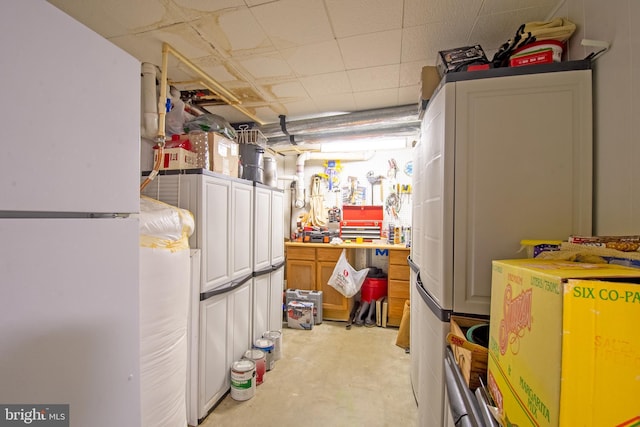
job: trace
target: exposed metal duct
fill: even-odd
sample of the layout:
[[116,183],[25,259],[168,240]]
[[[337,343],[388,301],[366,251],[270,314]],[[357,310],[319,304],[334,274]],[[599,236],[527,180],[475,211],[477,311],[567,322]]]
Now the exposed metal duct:
[[283,131],[280,123],[259,126],[260,130],[268,140],[269,145],[276,145],[291,144],[291,135],[297,143],[313,143],[341,139],[368,138],[396,136],[414,136],[419,132],[420,122],[418,115],[418,108],[414,104],[405,106],[369,110],[333,116],[286,122],[286,135]]

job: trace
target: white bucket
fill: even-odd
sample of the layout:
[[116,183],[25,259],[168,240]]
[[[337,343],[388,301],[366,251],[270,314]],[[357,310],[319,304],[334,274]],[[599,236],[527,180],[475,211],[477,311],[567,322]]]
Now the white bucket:
[[268,331],[263,334],[263,338],[269,339],[274,342],[274,353],[273,355],[274,361],[280,360],[282,357],[282,331],[273,330],[275,331]]
[[274,343],[271,339],[261,338],[256,339],[254,344],[254,348],[261,350],[265,352],[266,358],[266,370],[269,371],[273,369],[275,365],[274,354]]
[[255,377],[256,373],[255,364],[252,360],[243,359],[233,363],[231,370],[231,396],[234,400],[243,401],[250,399],[255,395],[255,386],[256,388]]

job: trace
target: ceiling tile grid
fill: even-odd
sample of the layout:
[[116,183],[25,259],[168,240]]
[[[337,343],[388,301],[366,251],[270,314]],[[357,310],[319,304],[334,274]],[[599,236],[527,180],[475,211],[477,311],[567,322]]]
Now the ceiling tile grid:
[[[514,34],[520,24],[531,21],[549,20],[564,0],[194,0],[48,0],[53,4],[125,50],[143,62],[150,62],[160,67],[162,62],[162,43],[166,42],[239,98],[247,109],[266,123],[277,122],[281,113],[291,118],[405,105],[418,103],[421,67],[436,64],[437,51],[479,43],[489,57]],[[191,70],[175,58],[170,57],[168,71],[170,82],[184,82],[197,80]],[[209,111],[241,121],[249,121],[246,116],[229,106],[206,107]]]

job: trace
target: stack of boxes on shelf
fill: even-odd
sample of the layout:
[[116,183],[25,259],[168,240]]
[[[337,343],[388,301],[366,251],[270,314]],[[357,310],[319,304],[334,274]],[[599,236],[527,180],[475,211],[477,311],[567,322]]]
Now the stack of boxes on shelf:
[[[199,164],[198,155],[196,145],[191,139],[190,134],[180,134],[172,135],[171,140],[166,142],[163,152],[163,158],[159,170],[204,169],[229,176],[234,177],[238,177],[239,159],[239,149],[238,143],[216,132],[202,132],[206,140],[206,145],[208,148],[208,164]],[[154,148],[154,165],[157,160],[159,151],[157,144]]]

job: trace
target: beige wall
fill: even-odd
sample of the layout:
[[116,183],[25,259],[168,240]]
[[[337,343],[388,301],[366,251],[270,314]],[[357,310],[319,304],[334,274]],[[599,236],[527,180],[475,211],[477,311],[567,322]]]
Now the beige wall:
[[568,52],[570,59],[583,59],[590,51],[579,45],[582,39],[604,40],[611,44],[610,50],[594,62],[594,96],[595,192],[594,233],[602,235],[621,234],[640,234],[640,34],[640,0],[566,0],[557,13],[576,23],[578,28],[572,39]]

